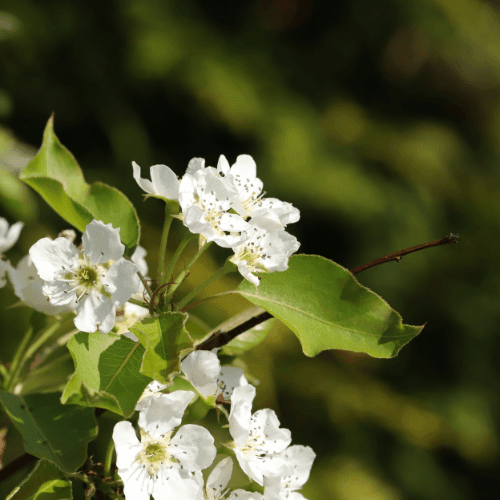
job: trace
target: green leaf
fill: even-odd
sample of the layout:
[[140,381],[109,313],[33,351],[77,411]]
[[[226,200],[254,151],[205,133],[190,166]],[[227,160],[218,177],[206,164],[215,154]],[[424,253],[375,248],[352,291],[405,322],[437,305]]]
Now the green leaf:
[[245,279],[238,288],[238,292],[253,303],[265,309],[289,327],[297,336],[306,355],[313,356],[326,349],[340,349],[366,353],[374,357],[387,358],[395,356],[401,348],[419,333],[423,327],[403,325],[401,316],[395,311],[381,298],[373,292],[359,284],[355,277],[346,269],[323,257],[308,255],[295,255],[290,258],[288,271],[261,275],[260,285],[256,287]]
[[75,373],[66,386],[61,399],[64,404],[78,404],[84,406],[105,408],[126,417],[130,416],[134,411],[135,406],[144,389],[152,379],[139,373],[142,360],[145,351],[142,345],[127,338],[110,333],[106,335],[98,332],[89,333],[79,332],[67,343],[75,364]]
[[67,478],[56,465],[49,461],[45,460],[40,460],[33,469],[25,480],[8,495],[7,500],[70,500],[73,498],[71,481]]
[[121,241],[127,248],[126,254],[130,256],[138,242],[140,233],[139,221],[135,209],[126,196],[115,188],[98,182],[91,185],[86,183],[81,170],[75,158],[60,142],[53,130],[53,116],[48,122],[44,132],[42,145],[37,155],[25,168],[19,177],[38,192],[51,207],[63,218],[79,230],[83,232],[88,224],[94,219],[103,221],[105,224],[110,223],[116,228],[120,228]]
[[166,312],[152,318],[146,318],[132,326],[129,330],[136,335],[146,350],[140,372],[163,383],[169,383],[173,376],[180,371],[180,359],[192,345],[189,335],[185,327],[188,317],[187,313],[173,312]]
[[73,472],[83,464],[86,458],[87,443],[97,436],[97,425],[93,410],[74,406],[65,406],[60,403],[60,393],[33,394],[22,396],[0,391],[0,399],[11,420],[22,434],[26,451],[39,458],[46,458],[57,464],[60,469],[66,472]]

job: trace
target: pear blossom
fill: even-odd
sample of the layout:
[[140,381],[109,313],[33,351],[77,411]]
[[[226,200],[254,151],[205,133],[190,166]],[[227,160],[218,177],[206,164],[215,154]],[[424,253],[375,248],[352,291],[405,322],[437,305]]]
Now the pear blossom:
[[234,208],[243,218],[261,216],[270,210],[276,216],[282,226],[299,221],[300,215],[300,211],[291,204],[275,198],[264,198],[263,185],[262,181],[256,176],[256,163],[250,155],[243,154],[238,156],[236,162],[230,167],[225,155],[221,155],[218,162],[217,170],[220,176],[231,178],[237,193],[236,197],[233,200]]
[[23,222],[17,222],[13,224],[10,229],[7,220],[0,216],[0,254],[5,252],[12,248],[17,241],[24,224]]
[[251,273],[260,273],[264,272],[271,273],[277,271],[285,271],[288,267],[288,260],[291,255],[299,249],[300,245],[295,237],[286,232],[280,223],[267,217],[258,216],[250,220],[251,229],[246,232],[248,239],[243,243],[233,248],[234,254],[229,260],[237,266],[240,273],[245,278],[255,285],[259,286],[259,278]]
[[182,178],[179,189],[179,202],[183,212],[181,217],[185,226],[193,233],[201,235],[205,242],[215,241],[220,247],[228,248],[239,245],[247,238],[240,233],[247,230],[251,227],[239,215],[228,213],[232,206],[230,199],[234,194],[223,180],[215,175],[211,170],[199,168],[193,174],[187,173]]
[[[200,494],[199,500],[224,500],[229,491],[225,489],[231,477],[233,466],[232,458],[228,457],[219,462],[208,477],[205,488],[205,492]],[[231,493],[227,500],[263,500],[264,498],[260,493],[250,492],[240,489],[238,489],[231,492]]]
[[47,298],[43,291],[44,282],[37,273],[37,269],[29,253],[19,261],[16,269],[9,265],[9,277],[14,289],[15,295],[24,303],[34,309],[44,314],[51,316],[70,312],[75,310],[76,306],[76,297],[74,297],[67,303],[60,305],[53,305]]
[[222,367],[217,356],[214,352],[197,350],[190,353],[181,363],[181,369],[189,381],[198,392],[205,398],[214,397],[216,402],[229,401],[233,392],[234,388],[244,385],[248,385],[248,382],[244,375],[243,370],[237,367],[229,366]]
[[281,429],[278,418],[273,410],[267,409],[259,410],[252,415],[251,410],[256,391],[252,385],[245,385],[234,389],[231,400],[231,410],[229,418],[229,430],[234,440],[233,446],[235,455],[242,470],[252,479],[262,486],[264,476],[277,477],[287,476],[294,470],[284,457],[280,456],[281,452],[287,448],[291,441],[291,432],[287,429]]
[[180,427],[172,438],[175,427],[180,425],[185,409],[194,396],[193,392],[180,390],[173,393],[145,399],[148,403],[139,412],[140,442],[131,423],[125,420],[116,424],[113,433],[117,458],[118,473],[124,484],[124,492],[126,500],[148,500],[151,494],[155,500],[166,500],[172,498],[179,500],[198,500],[202,487],[197,472],[211,465],[216,454],[213,438],[207,430],[201,426],[189,424]]
[[141,188],[150,195],[161,197],[168,200],[178,200],[179,196],[179,187],[180,183],[178,178],[172,170],[165,165],[158,164],[150,167],[151,180],[141,178],[141,167],[134,161],[132,162],[133,170],[133,177]]
[[266,500],[306,500],[302,495],[295,490],[301,489],[308,479],[312,465],[316,455],[310,447],[299,445],[292,445],[279,454],[286,459],[293,468],[293,472],[287,476],[281,477],[264,477],[265,495]]
[[31,247],[29,253],[40,277],[46,282],[43,286],[43,293],[47,296],[52,304],[58,306],[71,304],[76,300],[77,315],[74,321],[76,327],[80,330],[86,332],[100,331],[104,333],[110,332],[115,323],[116,307],[122,305],[137,291],[140,281],[137,275],[137,266],[122,257],[125,247],[120,241],[119,230],[94,219],[87,227],[82,237],[82,250],[78,250],[67,238],[59,237],[54,240],[44,237]]

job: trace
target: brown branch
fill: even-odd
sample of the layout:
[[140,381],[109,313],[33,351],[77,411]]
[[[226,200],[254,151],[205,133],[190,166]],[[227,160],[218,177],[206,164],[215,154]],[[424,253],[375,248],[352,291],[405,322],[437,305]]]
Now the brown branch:
[[352,274],[358,273],[374,266],[395,260],[399,262],[404,255],[421,250],[441,245],[452,243],[458,243],[459,235],[451,233],[449,235],[438,240],[418,245],[394,252],[388,255],[357,267],[350,270]]
[[[210,350],[216,347],[221,347],[225,345],[240,334],[273,317],[269,312],[265,311],[254,316],[233,328],[225,331],[222,325],[205,341],[196,346],[196,350]],[[357,267],[350,270],[351,274],[356,274],[367,269],[383,263],[395,260],[399,262],[404,255],[421,250],[432,247],[450,243],[458,243],[459,235],[451,233],[449,235],[441,239],[411,247],[392,253],[384,257],[375,260]]]

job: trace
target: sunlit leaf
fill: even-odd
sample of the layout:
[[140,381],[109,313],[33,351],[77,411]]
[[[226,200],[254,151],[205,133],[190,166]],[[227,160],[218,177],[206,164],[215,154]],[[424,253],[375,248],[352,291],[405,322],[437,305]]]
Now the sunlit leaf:
[[75,373],[66,386],[61,401],[66,404],[79,404],[85,406],[105,408],[126,417],[130,416],[133,412],[137,401],[151,379],[139,372],[144,353],[144,349],[142,345],[125,337],[112,334],[104,335],[98,332],[91,333],[79,332],[67,343],[75,364]]
[[359,284],[355,277],[346,269],[323,257],[308,255],[297,255],[290,257],[288,271],[261,275],[260,285],[256,286],[245,280],[238,286],[238,291],[251,302],[265,309],[289,327],[299,337],[305,355],[314,356],[325,349],[340,349],[366,353],[374,357],[387,358],[395,356],[401,348],[419,333],[423,327],[403,325],[401,316],[376,294]]

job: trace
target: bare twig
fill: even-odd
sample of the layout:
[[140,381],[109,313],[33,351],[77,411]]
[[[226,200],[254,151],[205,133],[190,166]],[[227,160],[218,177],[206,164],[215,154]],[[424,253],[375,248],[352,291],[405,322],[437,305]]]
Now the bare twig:
[[[234,338],[240,334],[273,317],[270,313],[264,311],[250,318],[237,326],[226,331],[219,327],[208,339],[196,346],[196,350],[210,350],[216,347],[221,347],[227,344]],[[375,260],[357,267],[350,270],[351,274],[356,274],[367,269],[383,263],[395,260],[399,262],[404,255],[428,248],[445,244],[458,242],[459,235],[451,233],[449,235],[441,239],[411,247],[392,253],[384,257]]]
[[358,273],[374,266],[395,260],[399,262],[404,255],[421,250],[441,245],[452,243],[458,243],[459,235],[451,233],[449,235],[441,239],[426,243],[407,248],[393,253],[357,267],[350,270],[352,274]]

